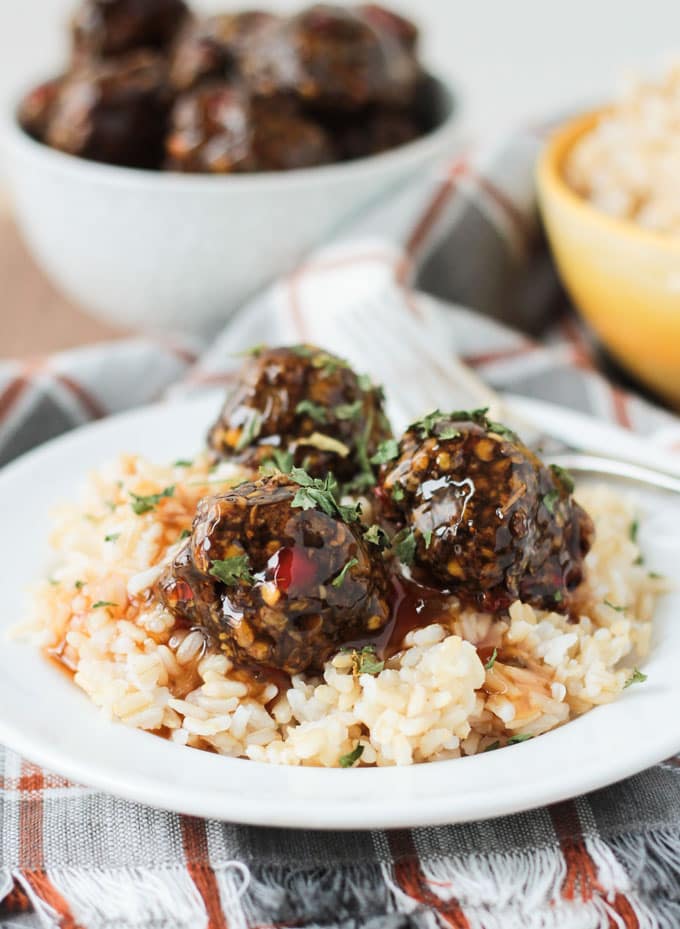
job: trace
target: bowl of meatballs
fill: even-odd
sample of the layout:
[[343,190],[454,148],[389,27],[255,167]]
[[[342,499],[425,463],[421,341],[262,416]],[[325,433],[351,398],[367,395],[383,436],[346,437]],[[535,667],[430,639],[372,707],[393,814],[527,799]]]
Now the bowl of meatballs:
[[[255,348],[245,360],[220,408],[145,412],[147,426],[162,416],[164,433],[177,422],[174,448],[187,456],[165,464],[128,450],[102,467],[101,452],[77,503],[62,505],[52,524],[53,563],[49,579],[37,585],[21,631],[111,719],[155,735],[154,740],[265,768],[274,764],[306,768],[391,768],[471,758],[534,739],[618,698],[628,686],[646,679],[636,664],[645,662],[656,600],[666,583],[645,561],[637,540],[640,518],[634,504],[613,488],[575,485],[568,472],[547,465],[510,427],[489,418],[488,410],[435,410],[397,430],[388,419],[382,387],[324,348],[304,344]],[[187,439],[187,419],[197,422],[204,438],[198,448]]]
[[192,12],[183,0],[82,0],[71,21],[69,62],[63,73],[38,82],[24,94],[7,121],[4,148],[17,219],[34,256],[57,285],[92,313],[122,327],[211,333],[248,297],[272,279],[291,270],[310,251],[377,196],[457,151],[459,105],[451,89],[428,72],[419,57],[417,25],[379,5],[334,6],[321,3],[284,16],[258,9],[205,16]]

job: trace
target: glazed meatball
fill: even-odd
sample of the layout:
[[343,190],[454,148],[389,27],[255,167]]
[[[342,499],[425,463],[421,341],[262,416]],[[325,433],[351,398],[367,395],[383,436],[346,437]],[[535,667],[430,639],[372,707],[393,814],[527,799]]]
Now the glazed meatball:
[[170,82],[177,91],[185,92],[194,88],[207,79],[220,80],[237,76],[240,69],[240,61],[247,43],[278,19],[275,15],[267,12],[254,10],[231,14],[224,14],[191,21],[181,33],[171,56],[170,71]]
[[390,614],[387,577],[380,550],[363,539],[363,527],[335,503],[327,482],[316,481],[317,496],[312,500],[301,485],[281,474],[239,486],[224,495],[204,499],[199,505],[190,539],[160,582],[160,596],[171,612],[212,633],[224,653],[240,664],[277,668],[290,674],[320,670],[330,655],[344,645],[376,635],[387,624]]
[[503,426],[488,421],[482,410],[471,414],[431,415],[409,428],[396,449],[394,459],[382,466],[379,494],[384,515],[403,528],[398,549],[414,564],[414,571],[428,582],[452,591],[478,607],[496,612],[505,609],[517,598],[541,608],[568,611],[570,594],[583,579],[583,559],[591,545],[594,531],[591,520],[570,495],[573,488],[567,473],[547,468],[518,438]]
[[257,93],[264,95],[293,93],[307,104],[323,109],[355,110],[372,103],[394,103],[406,105],[413,99],[420,72],[415,56],[390,32],[377,28],[354,10],[338,6],[319,4],[268,29],[250,43],[243,57],[243,71]]
[[76,71],[64,81],[51,112],[45,138],[52,147],[91,160],[132,167],[149,168],[160,167],[169,106],[164,62],[154,53],[141,51],[111,61],[94,63]]
[[393,38],[404,46],[412,53],[416,51],[419,37],[418,28],[413,22],[386,8],[377,4],[365,4],[357,7],[357,14],[377,30]]
[[60,77],[41,84],[25,96],[20,105],[18,117],[21,127],[31,136],[39,141],[44,141],[56,103],[58,99],[64,78]]
[[140,48],[165,49],[172,42],[189,11],[183,0],[84,0],[73,19],[72,31],[75,62],[80,62],[84,59],[119,55]]
[[166,167],[171,170],[199,173],[230,173],[290,170],[326,164],[334,160],[334,151],[329,137],[323,128],[300,114],[286,102],[253,100],[244,89],[223,82],[200,88],[180,98],[173,109],[170,132],[166,141]]
[[381,442],[391,436],[391,429],[383,411],[382,391],[354,372],[344,361],[317,348],[305,345],[262,350],[246,362],[236,387],[228,398],[218,420],[209,434],[209,445],[219,457],[237,456],[245,463],[255,467],[269,461],[275,453],[289,456],[291,464],[304,467],[314,476],[323,477],[330,471],[342,482],[353,482],[356,488],[372,485],[375,481],[370,460]]

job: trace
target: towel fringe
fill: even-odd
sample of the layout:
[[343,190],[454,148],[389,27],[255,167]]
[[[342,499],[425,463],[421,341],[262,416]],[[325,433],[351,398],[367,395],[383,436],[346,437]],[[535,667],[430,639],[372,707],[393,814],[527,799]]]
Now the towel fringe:
[[[557,846],[515,852],[420,860],[419,865],[425,884],[422,900],[412,896],[399,885],[395,867],[390,864],[383,865],[384,880],[388,885],[398,908],[405,912],[415,912],[426,906],[435,916],[434,926],[450,928],[446,904],[456,900],[469,929],[611,929],[677,929],[680,922],[659,921],[648,905],[632,888],[630,876],[611,848],[600,838],[588,838],[586,844],[597,871],[599,887],[567,899],[562,892],[567,872],[564,856]],[[621,895],[625,895],[625,907],[621,907]],[[443,909],[431,901],[439,899]]]
[[[205,929],[208,918],[204,902],[186,867],[178,866],[153,868],[117,868],[113,870],[73,868],[52,868],[44,871],[49,883],[67,903],[75,924],[90,929],[138,929],[149,926],[162,926],[166,929]],[[245,927],[245,920],[237,920],[238,901],[248,887],[249,873],[243,862],[226,862],[215,871],[223,907],[230,915],[229,925],[235,929],[241,924]],[[5,892],[4,874],[0,874],[0,894],[6,896],[15,881],[23,888],[42,923],[50,929],[61,929],[60,915],[39,893],[22,871],[7,872],[9,884]]]

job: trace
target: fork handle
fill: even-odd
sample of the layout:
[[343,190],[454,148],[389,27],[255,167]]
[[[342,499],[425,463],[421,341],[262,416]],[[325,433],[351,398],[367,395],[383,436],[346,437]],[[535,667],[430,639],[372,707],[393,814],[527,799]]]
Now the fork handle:
[[545,456],[544,461],[548,464],[553,464],[574,472],[601,474],[620,478],[680,494],[680,480],[655,469],[597,456],[575,454],[562,454]]

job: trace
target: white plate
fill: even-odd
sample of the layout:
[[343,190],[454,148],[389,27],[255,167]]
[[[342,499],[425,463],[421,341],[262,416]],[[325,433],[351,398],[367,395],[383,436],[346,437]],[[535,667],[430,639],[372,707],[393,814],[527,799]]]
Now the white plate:
[[[479,756],[402,768],[344,770],[272,766],[192,750],[105,720],[87,697],[28,644],[2,642],[0,649],[0,741],[31,760],[68,777],[128,799],[189,814],[257,824],[311,828],[359,829],[449,823],[512,813],[574,796],[633,774],[680,749],[680,674],[676,673],[680,649],[680,594],[663,597],[656,614],[653,652],[645,665],[648,682],[625,691],[621,698],[535,740]],[[27,588],[46,570],[48,514],[56,502],[73,496],[87,471],[128,450],[163,462],[186,456],[201,446],[206,427],[215,414],[221,398],[213,396],[184,403],[148,408],[86,427],[39,448],[0,472],[0,511],[3,531],[0,540],[3,600],[0,633],[22,618]],[[644,494],[647,512],[640,538],[651,567],[676,577],[680,545],[680,508],[672,497]],[[536,412],[559,423],[561,409],[539,404]],[[583,418],[584,432],[593,428],[593,422]]]

